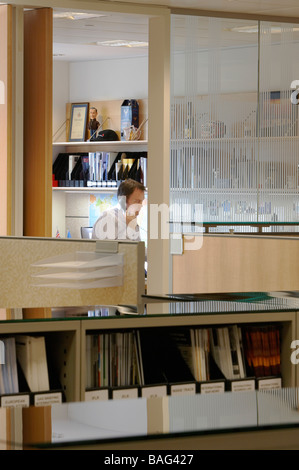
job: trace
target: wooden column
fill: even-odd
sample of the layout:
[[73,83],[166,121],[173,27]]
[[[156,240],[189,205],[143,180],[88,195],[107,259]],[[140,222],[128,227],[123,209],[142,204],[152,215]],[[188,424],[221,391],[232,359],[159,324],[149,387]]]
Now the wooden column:
[[24,236],[41,236],[51,237],[52,233],[52,120],[52,50],[53,46],[52,19],[52,9],[48,8],[24,11]]
[[[53,31],[52,9],[48,8],[24,11],[24,215],[24,236],[45,237],[52,237],[52,105],[52,67]],[[23,309],[23,318],[37,318],[51,316],[51,310],[46,309]]]

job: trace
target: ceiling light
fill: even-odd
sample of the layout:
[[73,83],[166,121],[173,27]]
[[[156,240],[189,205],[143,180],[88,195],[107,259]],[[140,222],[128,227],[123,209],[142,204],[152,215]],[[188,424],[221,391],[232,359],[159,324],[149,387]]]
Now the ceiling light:
[[140,41],[117,40],[111,40],[109,41],[98,41],[96,44],[100,46],[119,47],[148,47],[148,42]]
[[107,15],[93,13],[77,12],[54,12],[53,14],[53,18],[58,19],[63,19],[78,20],[85,19],[83,20],[89,19],[103,17]]
[[[258,31],[258,25],[251,25],[253,26],[248,26],[236,27],[225,29],[228,31],[244,33],[257,33]],[[276,33],[280,33],[282,32],[282,28],[279,26],[272,26],[270,31],[274,34]],[[299,27],[293,27],[292,30],[293,32],[299,31]]]

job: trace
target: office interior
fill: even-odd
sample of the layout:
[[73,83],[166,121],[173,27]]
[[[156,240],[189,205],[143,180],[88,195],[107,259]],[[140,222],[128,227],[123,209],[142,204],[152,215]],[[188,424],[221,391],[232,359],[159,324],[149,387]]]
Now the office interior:
[[[74,4],[36,0],[27,6],[17,0],[0,5],[0,137],[1,143],[0,207],[3,283],[0,332],[2,338],[44,334],[60,383],[54,394],[24,393],[23,406],[9,405],[9,393],[1,401],[1,446],[6,449],[31,447],[121,449],[298,448],[298,367],[295,355],[299,329],[297,299],[298,284],[297,259],[299,199],[298,106],[299,71],[297,61],[299,11],[296,2],[254,5],[240,1],[190,2],[87,2],[79,0]],[[121,395],[122,386],[87,391],[86,347],[91,335],[122,330],[150,331],[153,342],[162,331],[237,325],[244,329],[249,325],[279,325],[281,369],[265,383],[249,375],[242,380],[243,393],[233,392],[232,380],[219,380],[213,390],[226,389],[221,393],[204,393],[200,379],[193,377],[195,394],[172,395],[171,383],[147,383]],[[109,249],[93,241],[81,240],[81,227],[90,225],[92,211],[115,199],[115,190],[52,187],[52,166],[59,153],[99,151],[110,152],[147,152],[146,233],[147,276],[144,280],[145,244],[113,244],[123,271],[115,286],[101,281],[83,286],[82,277],[64,286],[56,271],[47,283],[41,275],[32,288],[32,266],[38,271],[36,255],[47,260],[84,250],[89,253]],[[139,100],[140,120],[146,119],[141,139],[134,142],[103,142],[97,147],[87,142],[69,142],[70,111],[74,102],[97,106],[106,128],[120,132],[120,106],[125,99]],[[98,41],[137,39],[140,47],[110,47]],[[151,208],[168,207],[165,220]],[[155,394],[147,397],[148,385],[157,386]],[[130,415],[139,416],[127,429]],[[113,427],[107,431],[107,424],[113,415]],[[160,232],[155,226],[158,216]],[[38,423],[34,431],[29,424]],[[84,19],[75,13],[87,14]]]

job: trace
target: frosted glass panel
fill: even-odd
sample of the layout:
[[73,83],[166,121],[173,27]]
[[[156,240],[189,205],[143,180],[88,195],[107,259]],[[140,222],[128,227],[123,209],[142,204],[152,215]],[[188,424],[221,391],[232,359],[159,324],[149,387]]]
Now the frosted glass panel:
[[[299,75],[298,66],[294,60],[298,46],[297,42],[298,28],[288,24],[274,24],[243,20],[172,15],[171,36],[171,143],[170,196],[171,206],[176,207],[171,219],[180,223],[190,221],[200,222],[198,215],[206,222],[299,222],[298,167],[297,106],[291,102],[291,84]],[[246,231],[257,229],[246,227]],[[284,230],[276,226],[275,230]]]
[[259,126],[258,130],[259,142],[260,173],[259,178],[259,215],[261,220],[273,220],[294,221],[298,220],[298,165],[299,161],[298,154],[298,107],[291,102],[291,83],[298,77],[294,57],[298,51],[297,32],[298,27],[290,24],[273,24],[266,22],[260,22],[260,63],[259,86],[260,91],[259,110]]
[[283,389],[270,390],[266,392],[257,392],[257,399],[259,424],[260,426],[267,425],[298,423],[299,421],[298,404],[299,406],[298,393],[299,393],[298,388],[281,388]]
[[169,402],[169,432],[199,431],[220,429],[239,428],[250,426],[257,426],[257,417],[256,396],[256,392],[245,392],[239,393],[228,392],[217,394],[197,394],[193,396],[183,397],[170,397]]

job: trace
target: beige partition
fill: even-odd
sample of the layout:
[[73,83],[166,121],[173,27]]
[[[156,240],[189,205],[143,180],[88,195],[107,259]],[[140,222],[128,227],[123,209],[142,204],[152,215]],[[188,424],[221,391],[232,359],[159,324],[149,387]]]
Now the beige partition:
[[[31,308],[100,305],[116,305],[120,304],[137,305],[141,304],[141,296],[144,292],[144,242],[115,242],[95,240],[76,240],[62,239],[2,237],[0,241],[1,262],[0,269],[1,284],[0,289],[0,308]],[[98,280],[96,269],[101,269],[85,263],[85,259],[95,256],[96,260],[106,255],[115,255],[119,255],[123,262],[122,266],[123,274],[121,279],[114,286],[102,287],[94,287],[94,280]],[[110,284],[110,279],[114,280],[118,276],[107,273],[98,282]],[[85,265],[79,268],[77,260],[83,258]],[[82,276],[90,276],[87,282]],[[78,274],[81,278],[77,279],[74,275]],[[63,262],[63,266],[58,265]]]
[[[189,237],[184,237],[184,247],[183,254],[172,256],[173,293],[210,293],[264,291],[299,290],[299,269],[298,265],[299,255],[299,238],[282,237],[276,236],[270,237],[249,236],[233,234],[229,235],[199,235],[196,242]],[[199,241],[202,236],[202,245]]]

